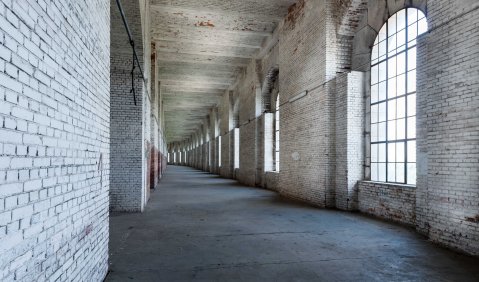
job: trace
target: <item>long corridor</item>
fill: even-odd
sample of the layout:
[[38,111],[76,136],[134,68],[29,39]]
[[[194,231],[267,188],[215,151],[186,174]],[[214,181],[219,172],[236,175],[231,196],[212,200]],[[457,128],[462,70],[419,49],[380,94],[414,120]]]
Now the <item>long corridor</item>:
[[143,214],[112,214],[110,218],[110,271],[106,281],[363,281],[479,281],[479,260],[443,249],[427,241],[411,229],[367,217],[360,214],[315,208],[287,200],[270,191],[240,185],[233,181],[186,167],[170,166],[158,190],[153,193],[149,204]]

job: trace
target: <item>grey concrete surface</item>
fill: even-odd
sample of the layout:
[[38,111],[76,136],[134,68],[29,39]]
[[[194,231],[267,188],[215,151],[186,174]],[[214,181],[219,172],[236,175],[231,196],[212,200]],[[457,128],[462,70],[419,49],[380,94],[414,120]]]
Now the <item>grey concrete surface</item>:
[[154,192],[145,212],[141,214],[112,214],[110,220],[110,272],[105,281],[426,281],[479,281],[479,258],[470,257],[436,246],[407,227],[396,225],[353,213],[320,209],[287,200],[270,191],[242,186],[233,181],[189,168],[170,166],[158,190]]

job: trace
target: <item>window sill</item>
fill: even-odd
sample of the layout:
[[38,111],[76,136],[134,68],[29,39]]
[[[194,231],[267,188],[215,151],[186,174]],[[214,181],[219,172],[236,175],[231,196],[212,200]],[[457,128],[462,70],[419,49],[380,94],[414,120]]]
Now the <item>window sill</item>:
[[404,188],[411,189],[415,189],[418,187],[415,185],[406,184],[394,183],[385,182],[366,180],[360,181],[364,183],[369,183],[373,184],[386,186]]

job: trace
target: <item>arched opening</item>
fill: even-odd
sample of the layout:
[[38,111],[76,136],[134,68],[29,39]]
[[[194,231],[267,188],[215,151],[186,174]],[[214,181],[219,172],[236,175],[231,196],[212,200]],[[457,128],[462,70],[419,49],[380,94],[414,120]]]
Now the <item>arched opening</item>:
[[262,89],[262,107],[263,111],[267,113],[271,113],[273,112],[273,108],[272,106],[274,89],[278,89],[278,81],[279,71],[278,67],[274,67],[267,73]]
[[400,11],[390,17],[380,30],[375,40],[371,56],[370,106],[371,110],[371,142],[370,146],[371,158],[371,180],[376,181],[416,185],[416,40],[418,36],[427,31],[427,21],[423,12],[414,8],[407,8]]

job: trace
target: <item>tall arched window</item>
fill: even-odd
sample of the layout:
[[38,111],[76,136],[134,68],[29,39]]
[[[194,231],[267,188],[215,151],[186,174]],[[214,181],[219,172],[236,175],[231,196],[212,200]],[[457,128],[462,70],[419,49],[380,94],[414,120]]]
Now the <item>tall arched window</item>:
[[277,171],[277,173],[280,169],[280,158],[279,154],[280,146],[279,141],[280,133],[279,128],[280,124],[279,102],[279,93],[278,93],[276,101],[275,118],[275,171]]
[[416,181],[416,37],[427,31],[427,22],[425,16],[419,9],[409,8],[398,12],[388,19],[381,29],[374,43],[371,59],[371,168],[371,180],[376,181],[399,183],[415,185]]

